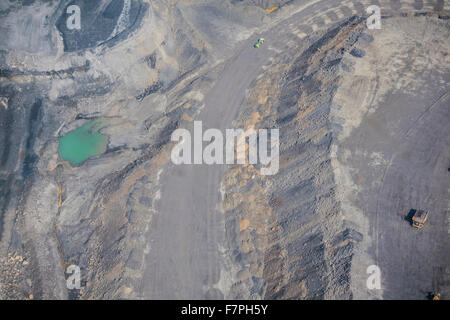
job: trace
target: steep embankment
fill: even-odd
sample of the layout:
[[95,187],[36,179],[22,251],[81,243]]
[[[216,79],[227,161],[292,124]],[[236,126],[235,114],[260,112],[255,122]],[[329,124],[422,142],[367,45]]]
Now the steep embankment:
[[355,51],[354,45],[359,37],[368,37],[363,31],[360,18],[351,19],[308,43],[306,49],[290,48],[275,58],[262,77],[257,80],[249,94],[247,107],[236,123],[236,127],[255,128],[280,128],[280,172],[272,177],[259,175],[259,170],[251,165],[245,167],[237,166],[230,169],[223,180],[225,192],[224,208],[227,218],[230,244],[239,248],[234,254],[234,259],[242,265],[233,293],[239,297],[253,296],[264,298],[349,298],[351,294],[349,287],[349,271],[354,243],[360,240],[361,235],[343,222],[336,196],[336,189],[330,157],[333,129],[329,118],[331,101],[339,84],[343,56]]

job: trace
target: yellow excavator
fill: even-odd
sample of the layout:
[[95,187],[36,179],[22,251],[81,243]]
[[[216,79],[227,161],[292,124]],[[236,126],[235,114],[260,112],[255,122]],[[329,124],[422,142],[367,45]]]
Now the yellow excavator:
[[267,13],[271,13],[279,8],[278,6],[272,6],[274,7],[270,8],[265,9],[265,10]]

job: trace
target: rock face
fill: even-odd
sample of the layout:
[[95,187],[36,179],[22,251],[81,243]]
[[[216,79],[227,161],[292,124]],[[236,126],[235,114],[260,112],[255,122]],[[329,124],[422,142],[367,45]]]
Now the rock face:
[[330,298],[347,299],[351,297],[349,274],[354,246],[363,236],[344,221],[336,197],[337,187],[333,177],[333,169],[331,163],[331,149],[333,141],[333,126],[329,116],[334,95],[340,81],[342,58],[352,50],[362,33],[361,19],[353,18],[310,41],[300,53],[297,47],[289,48],[277,57],[251,90],[249,97],[249,105],[240,118],[238,127],[252,128],[280,128],[280,171],[273,178],[261,177],[253,166],[242,168],[238,166],[228,172],[224,182],[227,187],[226,211],[232,225],[237,225],[236,219],[242,223],[238,232],[241,250],[234,258],[243,265],[249,265],[252,272],[235,287],[244,297],[253,294],[265,299],[287,299],[298,298],[319,299]]
[[[108,42],[112,45],[114,41],[118,41],[122,38],[126,37],[134,28],[138,27],[146,10],[147,6],[139,1],[127,0],[119,1],[71,1],[69,8],[65,5],[60,7],[59,19],[56,22],[56,27],[63,37],[64,51],[69,52],[92,48]],[[69,25],[71,29],[69,29],[67,20],[73,15],[70,6],[79,6],[80,12],[80,29],[74,29]],[[83,32],[79,32],[82,28]],[[81,19],[83,23],[81,26]]]
[[[180,1],[106,0],[43,1],[1,2],[0,103],[0,299],[88,299],[149,298],[148,281],[166,273],[159,261],[171,261],[163,240],[154,238],[155,230],[185,230],[175,238],[180,244],[189,239],[210,239],[204,256],[221,258],[218,269],[213,263],[205,267],[205,289],[198,283],[199,290],[183,298],[302,299],[407,298],[410,291],[417,299],[424,290],[448,293],[448,243],[439,241],[449,234],[444,205],[448,184],[440,174],[448,156],[448,76],[448,8],[438,1],[432,6],[406,3],[397,7],[382,1],[384,34],[366,28],[365,3],[333,1],[252,1],[184,0]],[[261,176],[258,165],[225,165],[207,177],[221,185],[211,184],[218,199],[193,198],[192,202],[209,202],[221,215],[213,222],[206,211],[204,228],[200,218],[198,225],[178,226],[179,221],[190,221],[188,217],[172,220],[173,229],[160,218],[168,190],[163,189],[173,171],[182,178],[183,171],[170,165],[171,134],[178,127],[188,127],[218,105],[238,99],[236,104],[217,113],[236,128],[278,128],[280,132],[280,170],[275,176]],[[103,123],[101,133],[109,137],[106,151],[74,167],[58,155],[58,138],[94,119]],[[410,206],[422,206],[434,213],[429,232],[417,235],[404,228],[402,214]],[[202,254],[197,261],[169,267],[176,274],[166,279],[173,292],[189,292],[189,281],[177,285],[175,280],[203,265]],[[376,263],[383,272],[383,290],[373,293],[365,287],[366,267]],[[403,285],[412,274],[418,276],[425,263],[399,248],[391,253],[393,243],[407,243],[407,251],[419,250],[431,262],[426,276]],[[66,284],[70,264],[81,269],[81,288],[69,289]],[[396,150],[392,137],[401,134],[411,137],[401,144],[418,150],[419,154],[411,163],[406,148]],[[66,27],[73,4],[80,9],[80,30]],[[262,34],[267,41],[259,50],[251,47]],[[425,30],[431,40],[424,45],[421,30]],[[411,176],[424,182],[415,189]],[[425,98],[415,105],[418,91]],[[233,80],[232,73],[248,78]],[[219,229],[223,237],[210,232]],[[195,185],[188,190],[195,196]],[[280,7],[271,13],[263,10]],[[381,48],[388,42],[391,50]],[[394,184],[403,180],[408,186]]]

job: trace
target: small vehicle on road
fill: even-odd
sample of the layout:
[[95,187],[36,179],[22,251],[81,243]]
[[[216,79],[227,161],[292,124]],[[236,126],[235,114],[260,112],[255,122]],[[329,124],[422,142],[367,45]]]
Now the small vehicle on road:
[[423,228],[424,225],[428,217],[428,212],[427,212],[423,210],[416,210],[414,213],[413,217],[412,215],[412,226],[413,226],[419,229]]
[[262,38],[258,39],[258,41],[254,44],[254,48],[259,48],[264,42],[265,41],[264,38]]

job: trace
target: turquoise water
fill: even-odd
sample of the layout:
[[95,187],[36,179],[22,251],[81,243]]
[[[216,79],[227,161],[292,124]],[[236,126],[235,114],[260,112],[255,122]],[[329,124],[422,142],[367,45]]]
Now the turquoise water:
[[100,133],[98,131],[106,126],[105,121],[95,120],[85,124],[82,126],[69,132],[65,135],[59,138],[59,154],[62,159],[69,161],[72,166],[76,166],[82,164],[88,158],[102,154],[106,151],[108,142],[108,137]]

